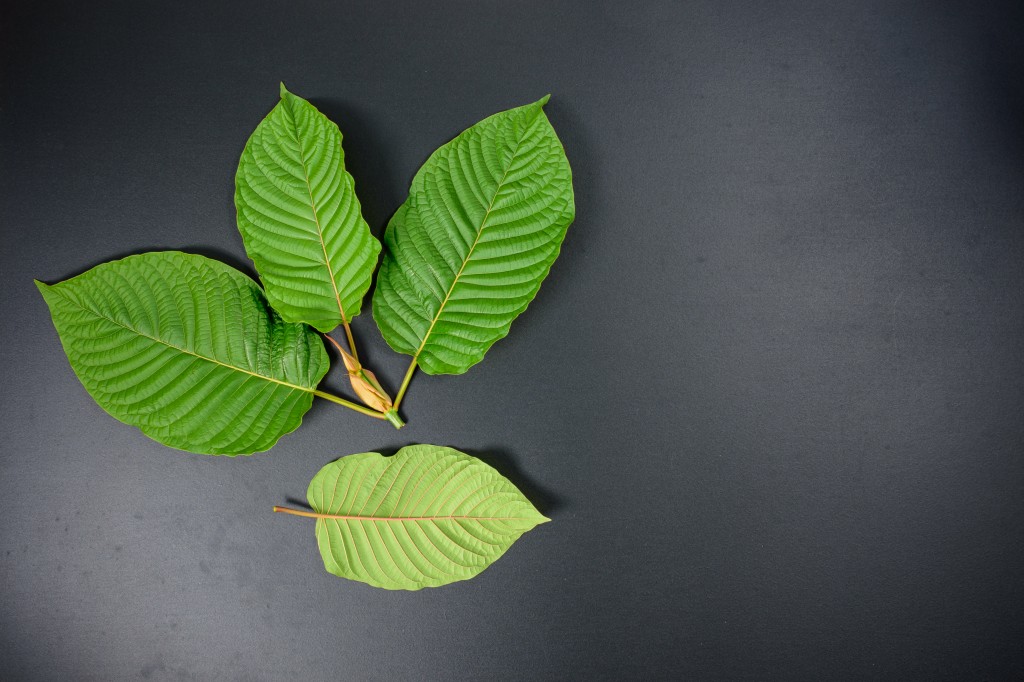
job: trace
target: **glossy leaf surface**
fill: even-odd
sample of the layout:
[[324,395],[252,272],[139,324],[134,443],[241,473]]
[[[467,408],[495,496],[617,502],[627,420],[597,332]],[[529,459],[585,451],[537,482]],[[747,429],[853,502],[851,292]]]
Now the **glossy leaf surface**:
[[437,586],[474,577],[501,556],[523,533],[548,520],[539,513],[517,488],[488,464],[451,448],[428,445],[414,445],[403,448],[391,458],[374,453],[364,453],[343,458],[324,467],[311,482],[306,496],[316,514],[330,516],[316,520],[316,536],[326,570],[333,574],[383,588],[412,590]]
[[352,176],[345,170],[342,135],[338,127],[305,100],[288,92],[281,84],[281,100],[255,130],[244,149],[237,169],[235,199],[238,224],[246,249],[262,279],[270,303],[286,321],[307,323],[326,333],[359,314],[361,302],[368,289],[381,247],[363,219]]
[[82,384],[99,405],[118,420],[139,428],[149,437],[171,447],[205,454],[247,454],[268,449],[283,435],[298,427],[314,396],[313,391],[330,365],[320,337],[308,326],[284,322],[268,305],[261,289],[247,276],[217,261],[176,251],[141,254],[98,266],[81,275],[52,286],[36,282],[47,303],[68,359]]
[[493,343],[507,334],[511,324],[535,296],[556,257],[575,210],[570,168],[561,144],[543,111],[546,98],[535,103],[500,113],[479,122],[436,151],[416,174],[407,200],[398,210],[385,232],[386,249],[373,300],[373,315],[384,337],[395,351],[413,356],[428,374],[461,374],[481,359]]

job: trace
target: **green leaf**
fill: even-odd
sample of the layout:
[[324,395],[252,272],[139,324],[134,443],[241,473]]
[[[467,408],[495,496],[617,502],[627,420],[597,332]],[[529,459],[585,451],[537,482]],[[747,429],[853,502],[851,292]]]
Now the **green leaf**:
[[298,427],[314,396],[313,391],[330,365],[320,337],[307,326],[283,322],[268,305],[260,288],[245,275],[215,260],[174,251],[140,254],[98,266],[81,275],[52,286],[36,282],[48,306],[72,368],[95,401],[116,419],[141,429],[149,437],[171,447],[205,454],[248,454],[270,448],[282,436]]
[[341,131],[306,100],[289,93],[281,84],[281,100],[248,139],[237,169],[235,199],[238,225],[247,252],[262,279],[270,303],[286,321],[307,323],[325,333],[357,316],[380,252],[380,244],[371,234],[361,214],[352,176],[345,170]]
[[396,455],[386,458],[377,453],[364,453],[343,458],[324,467],[311,481],[306,497],[315,512],[302,512],[274,507],[276,511],[316,517],[316,537],[327,572],[387,589],[415,590],[472,578],[500,557],[522,534],[546,520],[511,482],[482,461],[450,448],[426,444],[403,447]]
[[373,315],[386,341],[396,351],[412,356],[427,374],[461,374],[481,359],[492,344],[507,334],[513,320],[528,307],[557,256],[567,228],[576,215],[570,169],[561,144],[542,109],[547,97],[535,103],[500,113],[479,122],[436,151],[416,174],[407,200],[391,220],[385,235],[386,250],[373,299]]

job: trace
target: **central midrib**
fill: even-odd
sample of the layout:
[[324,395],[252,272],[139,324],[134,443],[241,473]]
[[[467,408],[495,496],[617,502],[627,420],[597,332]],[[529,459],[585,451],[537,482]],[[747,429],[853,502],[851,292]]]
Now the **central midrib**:
[[[527,134],[525,129],[524,133],[517,142],[506,168],[494,191],[473,243],[462,263],[442,303],[432,321],[419,347],[413,357],[417,361],[419,357],[429,339],[433,329],[440,317],[464,270],[470,260],[487,224],[487,221],[492,210],[498,194],[506,179],[523,140]],[[527,125],[527,129],[533,124],[541,110],[539,106],[536,113]]]
[[283,381],[229,364],[221,362],[217,360],[178,346],[123,324],[82,305],[65,296],[65,300],[71,302],[82,310],[121,328],[159,344],[216,365],[294,389],[314,393],[316,388],[308,388]]
[[316,202],[313,196],[311,185],[298,128],[294,113],[290,117],[298,148],[300,161],[309,196],[315,224],[324,256],[324,261],[342,320],[345,324],[349,322],[342,304],[327,251],[325,242],[316,207]]
[[405,517],[389,517],[334,515],[329,514],[311,513],[312,517],[318,520],[343,520],[366,521],[397,521],[401,522],[412,521],[465,520],[493,521],[532,520],[526,517],[485,517],[450,515],[440,516]]

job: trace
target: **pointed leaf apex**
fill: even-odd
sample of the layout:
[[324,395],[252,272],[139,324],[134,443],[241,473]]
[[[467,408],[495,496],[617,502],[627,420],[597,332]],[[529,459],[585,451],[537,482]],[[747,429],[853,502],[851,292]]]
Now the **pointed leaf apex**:
[[46,283],[36,279],[32,280],[43,298],[49,303],[51,297],[55,295],[59,294],[59,290],[53,285],[46,284]]
[[280,97],[283,99],[286,95],[290,94],[285,85],[283,81],[281,82],[280,83]]
[[547,94],[538,101],[539,106],[543,107],[547,104],[551,97],[551,93]]

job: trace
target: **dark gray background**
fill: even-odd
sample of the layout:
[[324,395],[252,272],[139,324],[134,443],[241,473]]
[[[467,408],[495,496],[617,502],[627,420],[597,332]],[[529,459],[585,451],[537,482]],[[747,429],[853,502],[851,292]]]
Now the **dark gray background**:
[[[6,679],[399,680],[458,679],[1019,679],[1024,673],[1024,377],[1024,34],[1019,3],[882,2],[732,3],[382,2],[4,3],[0,51],[3,445],[0,460],[0,666]],[[486,115],[554,93],[548,111],[574,166],[578,216],[549,279],[509,336],[464,377],[416,377],[404,407],[410,425],[401,432],[324,402],[271,452],[237,460],[189,455],[166,449],[102,413],[71,373],[32,277],[54,282],[118,255],[183,247],[251,270],[234,226],[233,175],[244,141],[275,101],[280,79],[339,123],[367,220],[378,235],[430,151]],[[482,456],[523,488],[554,521],[525,536],[498,563],[471,582],[415,593],[388,593],[324,573],[309,521],[270,514],[270,506],[300,497],[317,469],[340,455],[413,443],[449,444]],[[355,324],[365,355],[392,389],[405,369],[365,314]]]

